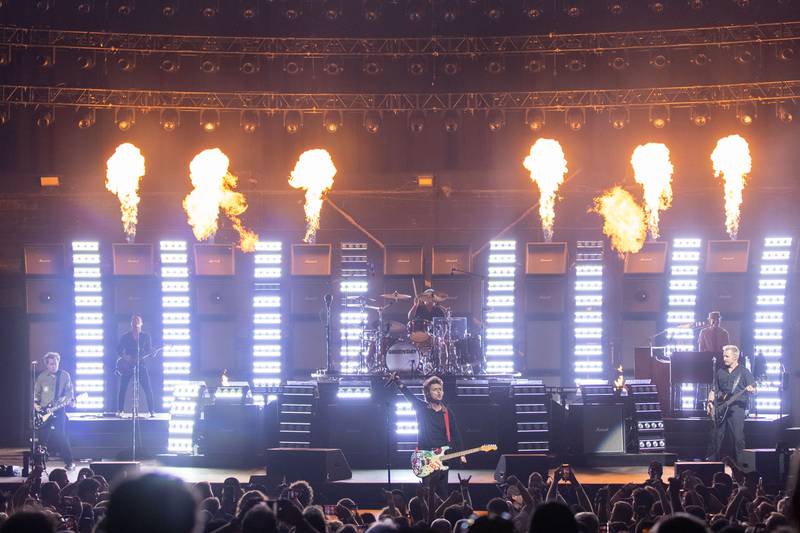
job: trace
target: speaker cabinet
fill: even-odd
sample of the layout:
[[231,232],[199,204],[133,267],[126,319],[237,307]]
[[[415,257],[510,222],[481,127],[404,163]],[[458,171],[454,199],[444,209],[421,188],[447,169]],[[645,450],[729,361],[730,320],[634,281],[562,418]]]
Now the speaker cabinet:
[[56,352],[62,355],[62,367],[69,371],[72,370],[65,360],[65,347],[72,341],[74,333],[69,331],[71,324],[60,317],[54,317],[43,320],[30,320],[28,328],[28,346],[30,361],[36,361],[40,364],[39,368],[43,370],[42,356],[48,352]]
[[705,271],[709,273],[745,273],[748,271],[749,249],[750,242],[745,240],[729,240],[725,241],[709,241],[707,247]]
[[294,278],[290,288],[290,313],[295,316],[301,315],[318,317],[324,306],[324,294],[332,294],[332,287],[329,279],[311,278],[312,279]]
[[390,276],[419,276],[423,275],[423,250],[422,246],[410,245],[387,245],[384,251],[384,274]]
[[675,470],[675,477],[679,479],[684,471],[691,470],[709,488],[712,484],[714,473],[726,471],[722,462],[692,462],[676,461],[674,466]]
[[543,454],[521,454],[502,454],[497,463],[494,474],[494,479],[499,483],[506,483],[509,476],[513,475],[525,483],[529,476],[534,472],[539,472],[543,479],[547,479],[550,469],[556,465],[555,459],[551,456]]
[[453,268],[464,271],[471,271],[471,253],[469,245],[434,245],[432,252],[432,275],[464,275],[457,273],[453,273]]
[[67,308],[68,293],[65,282],[61,279],[37,278],[25,279],[26,303],[26,310],[27,314],[38,315],[43,315],[58,314],[66,312]]
[[625,255],[624,270],[624,274],[663,274],[666,268],[667,246],[667,242],[649,242],[645,243],[641,250],[634,254],[629,253]]
[[620,404],[598,405],[586,405],[572,404],[570,408],[570,419],[574,419],[573,429],[581,436],[579,442],[581,449],[577,452],[589,454],[614,453],[622,453],[626,452],[625,443],[625,430],[624,405]]
[[[326,360],[324,326],[318,318],[304,319],[293,318],[290,327],[290,339],[291,345],[289,365],[291,366],[291,373],[295,376],[307,376],[312,372],[326,367]],[[332,355],[336,351],[332,347]]]
[[154,267],[153,248],[151,244],[136,244],[116,243],[112,245],[113,263],[113,273],[117,276],[152,276],[154,273]]
[[293,244],[291,250],[291,274],[294,276],[331,276],[332,253],[330,244]]
[[25,274],[32,275],[59,276],[65,273],[64,248],[62,244],[29,244],[24,246],[24,268]]
[[194,244],[195,270],[195,274],[199,276],[235,276],[234,245],[218,244]]
[[745,275],[737,274],[710,274],[706,277],[704,291],[707,310],[711,311],[715,310],[721,312],[723,316],[723,321],[726,314],[739,314],[744,313],[747,308],[747,280]]
[[113,481],[118,481],[129,476],[133,476],[139,473],[140,469],[140,463],[132,461],[104,461],[100,462],[91,462],[90,467],[95,474],[103,476],[109,483]]
[[622,307],[623,313],[630,314],[660,314],[663,307],[663,298],[665,290],[665,280],[663,276],[640,276],[624,276],[623,281],[623,303]]
[[562,320],[528,320],[526,326],[526,348],[525,355],[526,373],[537,377],[550,376],[560,376],[563,365],[563,330],[564,326]]
[[526,254],[526,274],[543,275],[558,275],[565,274],[567,269],[567,243],[558,242],[556,243],[527,243]]
[[327,411],[329,420],[337,422],[326,425],[327,431],[327,440],[323,441],[330,445],[343,450],[352,467],[368,469],[384,466],[386,462],[386,442],[387,436],[385,431],[375,431],[376,424],[385,423],[387,405],[382,402],[373,403],[369,401],[362,402],[345,400],[329,405]]
[[263,436],[258,429],[262,426],[259,414],[259,408],[255,405],[232,405],[219,404],[206,406],[204,410],[204,421],[205,435],[203,452],[207,456],[231,456],[239,462],[255,459],[259,453],[258,444]]
[[318,482],[330,482],[349,479],[353,476],[350,467],[340,449],[310,448],[273,448],[266,451],[266,472],[268,477],[280,479],[285,478],[287,482],[303,479],[311,483]]
[[201,278],[194,281],[195,299],[195,307],[197,314],[202,315],[231,316],[236,314],[236,293],[235,280],[232,278]]
[[200,320],[197,328],[199,341],[196,345],[199,353],[197,358],[200,371],[220,375],[224,369],[235,369],[240,367],[236,350],[236,322],[229,320]]
[[567,280],[565,276],[559,277],[530,277],[525,279],[525,312],[529,315],[543,315],[561,314],[566,311],[567,291]]
[[763,477],[765,482],[769,484],[776,484],[784,482],[787,478],[790,460],[790,456],[779,453],[774,449],[744,449],[740,461],[742,469],[746,471],[756,471]]
[[446,277],[439,277],[432,280],[432,286],[435,290],[447,293],[449,297],[443,304],[451,309],[452,316],[472,316],[472,303],[471,278],[464,276],[448,276]]
[[147,314],[159,309],[160,305],[158,294],[158,281],[154,278],[118,278],[113,280],[114,300],[114,308],[115,314],[120,315],[129,316],[135,313],[140,314]]
[[[621,361],[627,374],[632,374],[635,366],[635,348],[642,346],[650,346],[651,336],[658,332],[656,320],[622,320],[621,344],[617,346],[616,356],[617,360]],[[658,345],[662,345],[661,336],[651,344]]]

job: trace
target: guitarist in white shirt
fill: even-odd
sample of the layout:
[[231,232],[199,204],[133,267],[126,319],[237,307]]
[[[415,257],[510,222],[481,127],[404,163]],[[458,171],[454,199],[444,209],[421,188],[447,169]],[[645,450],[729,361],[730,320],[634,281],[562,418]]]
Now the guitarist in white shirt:
[[723,447],[731,448],[732,458],[739,465],[745,445],[744,428],[745,413],[749,394],[756,392],[754,375],[744,366],[740,364],[740,349],[734,345],[725,345],[723,349],[723,367],[716,370],[715,380],[716,386],[709,393],[708,399],[709,415],[717,417],[712,426],[717,433],[711,435],[712,451],[710,458],[720,460]]
[[47,352],[43,358],[45,370],[37,376],[34,387],[34,409],[41,414],[49,412],[51,407],[59,406],[40,429],[39,441],[50,451],[57,447],[67,470],[75,469],[71,448],[66,431],[66,416],[64,408],[74,403],[74,394],[70,376],[68,372],[59,369],[60,355],[54,352]]

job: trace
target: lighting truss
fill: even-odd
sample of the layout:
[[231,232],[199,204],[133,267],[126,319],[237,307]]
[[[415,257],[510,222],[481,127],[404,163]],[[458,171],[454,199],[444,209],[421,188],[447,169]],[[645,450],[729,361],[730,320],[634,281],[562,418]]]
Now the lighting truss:
[[366,38],[244,37],[122,33],[43,29],[0,26],[0,44],[16,48],[42,47],[49,49],[86,50],[112,54],[123,53],[194,55],[203,54],[230,55],[260,55],[268,59],[287,57],[322,58],[332,55],[401,58],[412,56],[439,56],[522,55],[536,53],[584,52],[593,54],[621,50],[646,50],[696,48],[700,46],[731,47],[749,44],[767,45],[800,41],[800,21],[696,28],[616,32],[472,37]]
[[[665,352],[668,355],[676,351],[691,351],[695,349],[695,329],[691,327],[678,327],[682,324],[693,324],[697,320],[696,309],[702,240],[695,238],[674,238],[672,244],[666,322],[666,331],[667,339]],[[681,409],[694,409],[695,397],[695,384],[683,384],[681,390]]]
[[604,241],[577,241],[575,268],[576,272],[574,298],[573,358],[574,364],[574,381],[576,385],[607,384],[603,340],[603,308],[604,292],[603,288],[604,256]]
[[506,374],[515,372],[514,323],[516,279],[516,241],[510,240],[496,240],[490,242],[487,273],[488,277],[485,306],[487,310],[486,317],[496,317],[500,312],[505,319],[502,323],[494,320],[485,328],[485,335],[484,344],[486,364],[486,372],[490,374]]
[[253,342],[252,361],[253,383],[254,387],[265,387],[272,388],[280,386],[282,371],[282,336],[281,287],[283,258],[282,253],[282,243],[277,241],[267,242],[261,241],[256,244],[254,257],[253,308]]
[[787,80],[748,83],[617,89],[560,90],[555,91],[442,93],[312,93],[244,92],[203,92],[6,85],[0,85],[1,105],[75,107],[102,109],[132,108],[155,109],[240,111],[258,109],[273,113],[291,111],[318,113],[322,110],[363,112],[370,111],[470,111],[496,109],[523,111],[532,108],[555,111],[571,109],[586,109],[600,112],[621,107],[633,108],[648,108],[654,105],[663,105],[675,108],[688,108],[701,104],[726,106],[750,102],[759,103],[800,101],[800,80]]
[[165,409],[170,408],[173,400],[173,390],[188,382],[191,371],[191,302],[187,245],[186,241],[160,241],[162,316],[163,360],[163,392],[162,403]]
[[104,328],[102,275],[101,276],[99,242],[95,241],[74,241],[72,246],[75,340],[75,390],[79,393],[87,393],[86,397],[77,402],[77,409],[103,412],[105,407]]
[[194,454],[194,429],[197,413],[198,400],[206,391],[205,383],[201,381],[191,381],[187,380],[176,384],[170,392],[172,398],[170,404],[170,418],[168,430],[168,441],[167,452],[177,454]]
[[793,241],[791,237],[768,237],[764,239],[754,316],[753,343],[753,353],[763,355],[766,361],[766,380],[759,385],[756,401],[757,412],[767,414],[777,414],[782,411],[781,380],[783,370],[785,296]]
[[340,244],[341,262],[339,289],[341,304],[341,310],[339,315],[340,333],[340,371],[345,374],[353,374],[367,371],[366,365],[362,365],[365,349],[365,341],[362,337],[363,326],[368,318],[367,313],[362,310],[360,302],[355,297],[367,295],[369,285],[369,266],[367,254],[368,247],[367,243],[345,242]]

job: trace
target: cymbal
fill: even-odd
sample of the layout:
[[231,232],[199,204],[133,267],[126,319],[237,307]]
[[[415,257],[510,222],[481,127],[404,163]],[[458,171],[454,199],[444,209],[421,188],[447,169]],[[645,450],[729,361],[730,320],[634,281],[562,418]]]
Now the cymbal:
[[348,300],[352,300],[366,302],[375,302],[375,299],[373,298],[362,295],[353,295],[349,296],[346,296],[345,299]]
[[450,298],[448,294],[442,291],[437,291],[433,293],[432,297],[434,301],[438,303],[441,302],[448,300]]
[[411,295],[395,292],[393,293],[381,294],[380,296],[385,299],[397,301],[402,300],[407,300],[412,298]]
[[365,305],[364,307],[365,309],[378,310],[384,310],[389,306],[381,306]]

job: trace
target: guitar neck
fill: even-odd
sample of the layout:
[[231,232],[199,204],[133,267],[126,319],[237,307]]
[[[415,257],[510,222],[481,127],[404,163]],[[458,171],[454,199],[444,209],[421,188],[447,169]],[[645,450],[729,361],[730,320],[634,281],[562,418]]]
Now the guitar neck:
[[481,447],[477,447],[457,452],[446,454],[440,458],[443,461],[464,456],[481,451]]

